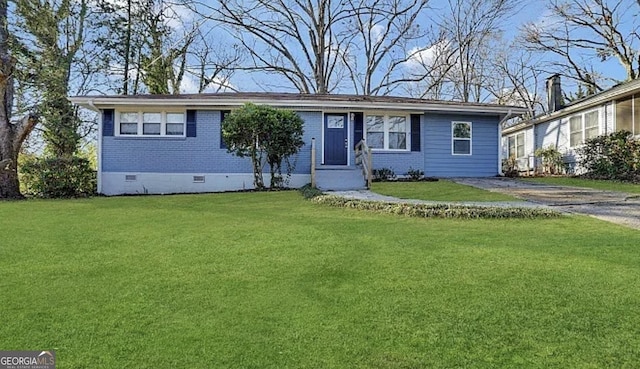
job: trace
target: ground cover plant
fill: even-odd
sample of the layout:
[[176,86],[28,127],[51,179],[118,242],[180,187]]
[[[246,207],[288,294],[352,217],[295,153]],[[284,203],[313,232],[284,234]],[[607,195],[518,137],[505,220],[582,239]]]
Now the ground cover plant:
[[640,297],[636,288],[640,283],[640,232],[585,217],[574,216],[551,219],[465,220],[412,218],[316,205],[294,191],[278,192],[0,202],[0,297],[0,347],[4,350],[55,349],[59,368],[517,368],[634,367],[640,354]]
[[444,203],[430,204],[419,204],[375,201],[371,201],[358,199],[351,199],[339,196],[325,195],[323,196],[316,196],[311,199],[316,203],[331,206],[348,208],[374,212],[424,218],[442,218],[475,219],[514,218],[538,218],[542,217],[549,218],[558,217],[562,214],[554,210],[545,208],[486,206]]
[[406,199],[416,199],[432,201],[450,201],[454,202],[469,201],[520,201],[520,199],[504,194],[492,192],[465,185],[460,184],[447,180],[438,180],[440,181],[426,182],[376,182],[372,184],[372,191],[381,194]]
[[532,178],[521,178],[518,180],[541,183],[552,185],[569,186],[590,188],[609,191],[624,192],[632,194],[640,194],[640,184],[610,180],[602,180],[588,179],[576,177],[536,177]]

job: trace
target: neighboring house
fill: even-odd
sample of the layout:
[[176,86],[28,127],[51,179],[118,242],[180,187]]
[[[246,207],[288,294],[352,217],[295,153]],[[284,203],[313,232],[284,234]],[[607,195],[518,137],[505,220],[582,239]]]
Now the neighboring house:
[[504,158],[512,157],[516,158],[519,170],[535,170],[540,168],[541,162],[533,156],[537,149],[552,146],[563,154],[566,167],[569,172],[580,171],[579,162],[576,151],[587,139],[601,135],[623,130],[631,131],[635,136],[640,136],[640,79],[621,84],[610,89],[573,102],[565,106],[561,106],[561,94],[560,77],[556,75],[547,80],[547,94],[550,113],[518,124],[503,130],[502,146],[503,150],[502,154]]
[[[365,183],[361,171],[355,167],[354,147],[363,138],[372,149],[373,168],[390,168],[401,176],[410,169],[423,170],[427,176],[446,177],[469,176],[496,176],[501,172],[500,129],[502,121],[524,113],[525,109],[500,105],[447,102],[395,97],[372,97],[345,95],[319,95],[256,93],[223,93],[219,94],[111,96],[79,96],[69,98],[73,103],[100,113],[98,148],[98,192],[104,194],[213,192],[254,188],[250,158],[240,158],[228,153],[221,135],[221,123],[227,114],[248,102],[295,110],[304,121],[304,145],[294,161],[295,167],[289,183],[292,188],[311,182],[311,145],[315,138],[316,184],[323,189],[362,188]],[[265,183],[269,183],[268,168],[265,168]]]

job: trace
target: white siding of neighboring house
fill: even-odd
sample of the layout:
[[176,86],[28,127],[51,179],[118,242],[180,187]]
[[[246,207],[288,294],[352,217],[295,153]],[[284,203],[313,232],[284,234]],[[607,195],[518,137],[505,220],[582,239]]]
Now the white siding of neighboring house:
[[569,148],[569,140],[568,117],[559,120],[555,120],[542,123],[535,126],[535,149],[551,146],[556,147],[559,151],[564,152]]
[[598,107],[586,109],[563,117],[559,119],[542,123],[535,126],[535,132],[536,136],[535,143],[536,148],[552,146],[556,147],[564,156],[565,163],[567,163],[572,170],[579,172],[580,168],[577,166],[578,158],[576,152],[576,147],[570,147],[570,127],[569,122],[571,117],[589,112],[597,109],[599,118],[599,129],[598,133],[601,135],[613,132],[615,128],[613,122],[613,118],[615,115],[614,105],[611,101]]
[[509,156],[509,138],[524,133],[525,140],[524,147],[524,157],[517,158],[517,165],[520,170],[525,170],[528,168],[532,170],[534,169],[533,157],[535,150],[534,141],[534,127],[527,127],[515,133],[512,133],[502,137],[502,158],[507,159]]

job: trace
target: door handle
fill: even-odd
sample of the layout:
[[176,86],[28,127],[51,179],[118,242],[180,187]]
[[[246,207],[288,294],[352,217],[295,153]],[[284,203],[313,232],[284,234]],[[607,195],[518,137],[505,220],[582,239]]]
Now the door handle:
[[345,138],[344,143],[344,147],[347,148],[348,148],[348,138]]

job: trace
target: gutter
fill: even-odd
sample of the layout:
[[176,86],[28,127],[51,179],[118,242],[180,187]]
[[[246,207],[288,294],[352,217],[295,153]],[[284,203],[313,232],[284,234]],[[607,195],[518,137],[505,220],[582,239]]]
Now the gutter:
[[98,194],[102,194],[102,148],[103,126],[103,117],[101,113],[101,110],[96,107],[93,100],[88,100],[87,105],[90,109],[98,113],[98,126],[96,151],[97,159],[96,178],[96,182],[97,186],[96,191]]
[[502,129],[503,123],[509,119],[513,118],[522,114],[523,113],[517,114],[513,113],[512,109],[509,109],[507,113],[500,121],[498,125],[498,175],[503,176],[504,174],[502,170]]
[[94,100],[92,99],[90,100],[88,100],[87,105],[90,109],[91,110],[92,110],[99,113],[101,112],[101,110],[97,108],[94,104]]
[[[249,101],[259,104],[284,107],[303,110],[316,110],[343,109],[347,110],[360,109],[383,110],[400,110],[420,112],[441,112],[478,113],[502,115],[514,109],[521,110],[518,108],[506,107],[498,105],[471,105],[431,102],[381,102],[347,101],[304,100],[286,99],[275,100],[271,99],[252,99],[226,97],[221,99],[182,99],[178,98],[156,99],[121,97],[99,97],[91,98],[79,96],[68,98],[73,103],[95,110],[97,105],[108,108],[119,106],[120,107],[161,106],[200,107],[211,109],[223,107],[238,107]],[[522,108],[522,114],[527,110]]]

